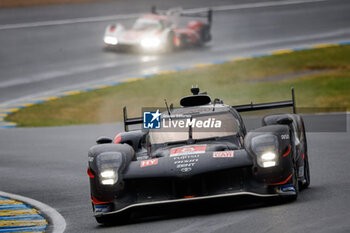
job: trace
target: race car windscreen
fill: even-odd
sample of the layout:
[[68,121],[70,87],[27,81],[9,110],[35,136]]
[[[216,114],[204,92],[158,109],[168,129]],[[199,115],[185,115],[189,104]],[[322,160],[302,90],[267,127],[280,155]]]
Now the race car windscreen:
[[142,19],[138,19],[133,26],[133,29],[136,30],[147,30],[160,29],[162,26],[160,22],[158,20],[148,19],[140,18]]
[[156,129],[150,130],[149,134],[150,144],[159,144],[175,142],[188,140],[191,134],[194,140],[210,138],[219,137],[232,136],[237,134],[239,130],[239,124],[237,119],[230,113],[224,113],[218,114],[214,114],[203,116],[198,115],[196,116],[192,115],[192,118],[162,118],[162,125],[160,129]]

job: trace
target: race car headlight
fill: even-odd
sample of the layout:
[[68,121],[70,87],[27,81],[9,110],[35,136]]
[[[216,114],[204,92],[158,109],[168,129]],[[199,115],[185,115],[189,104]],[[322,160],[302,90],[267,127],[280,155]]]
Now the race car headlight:
[[104,40],[105,44],[115,45],[118,44],[118,39],[114,37],[110,36],[106,36],[105,38],[104,36]]
[[267,152],[261,155],[262,162],[263,161],[270,161],[275,159],[276,158],[276,154],[272,152]]
[[112,185],[116,183],[118,178],[118,176],[116,172],[112,170],[106,170],[100,173],[100,180],[103,185]]
[[261,135],[252,139],[252,149],[255,155],[256,155],[257,163],[259,166],[264,168],[273,167],[277,165],[278,161],[278,157],[276,153],[277,151],[278,146],[278,142],[277,138],[273,135]]
[[258,153],[257,158],[257,162],[259,166],[265,168],[272,167],[277,165],[277,157],[275,153],[275,152],[268,151],[266,152]]
[[113,185],[115,183],[114,179],[105,179],[100,182],[104,185]]
[[276,153],[271,151],[266,151],[268,152],[261,152],[257,154],[257,161],[259,166],[265,168],[269,167],[273,167],[277,165],[277,157]]
[[264,168],[276,166],[276,154],[273,152],[265,152],[267,153],[263,153],[260,157],[260,165],[261,163],[263,168],[264,166]]
[[276,162],[274,161],[269,161],[267,162],[263,162],[263,167],[266,168],[276,166]]
[[104,178],[114,178],[115,176],[115,172],[112,170],[108,170],[101,172],[101,177]]
[[141,40],[141,46],[146,49],[158,48],[160,46],[160,42],[161,43],[159,38],[155,37],[146,37]]

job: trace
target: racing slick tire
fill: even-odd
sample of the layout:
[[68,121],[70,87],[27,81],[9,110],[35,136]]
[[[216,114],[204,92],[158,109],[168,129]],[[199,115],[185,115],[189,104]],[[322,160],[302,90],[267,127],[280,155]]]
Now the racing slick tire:
[[302,119],[301,118],[301,122],[303,129],[303,135],[304,153],[304,174],[305,180],[301,185],[301,189],[307,189],[310,184],[310,170],[308,156],[307,147],[307,143],[305,129],[304,123]]
[[293,164],[293,171],[292,180],[291,184],[293,184],[295,190],[295,194],[294,195],[286,196],[282,196],[282,201],[285,202],[292,202],[297,200],[299,192],[299,186],[298,179],[297,174],[298,176],[296,165],[294,161]]
[[179,48],[185,48],[189,47],[188,43],[187,38],[185,35],[181,34],[179,38],[180,42]]
[[308,188],[308,187],[310,184],[310,177],[309,164],[308,157],[305,153],[304,168],[304,170],[305,182],[301,184],[301,188],[304,189]]
[[210,29],[209,25],[205,25],[205,27],[204,25],[200,31],[200,45],[202,45],[206,42],[209,42],[210,41],[212,37],[211,36]]
[[170,31],[167,37],[166,44],[165,53],[169,53],[173,52],[175,48],[174,39],[175,37],[174,32],[171,31],[171,33]]

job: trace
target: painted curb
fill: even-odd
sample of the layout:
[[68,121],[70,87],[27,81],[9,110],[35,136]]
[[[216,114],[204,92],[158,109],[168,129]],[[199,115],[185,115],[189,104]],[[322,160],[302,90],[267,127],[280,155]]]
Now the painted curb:
[[38,209],[36,209],[29,205],[15,199],[10,198],[2,196],[0,196],[0,232],[45,232],[48,226],[48,222]]
[[17,126],[17,122],[8,122],[4,119],[9,115],[24,108],[37,104],[45,102],[67,96],[76,95],[85,92],[92,91],[100,89],[117,85],[121,83],[131,82],[144,79],[153,77],[157,75],[164,74],[168,74],[185,70],[198,69],[196,68],[206,67],[218,64],[222,64],[230,62],[237,62],[255,58],[263,57],[273,55],[278,55],[319,48],[324,48],[340,46],[345,45],[350,45],[350,41],[342,41],[337,43],[333,43],[319,44],[307,47],[300,47],[289,49],[281,49],[270,52],[258,54],[253,54],[249,56],[243,57],[236,57],[225,59],[214,60],[210,62],[193,64],[192,65],[176,67],[166,70],[162,70],[155,73],[151,73],[143,75],[136,77],[125,77],[122,81],[118,80],[105,81],[98,84],[96,84],[80,89],[72,89],[54,94],[55,95],[44,96],[37,98],[30,98],[22,100],[0,107],[0,129],[9,128],[13,128]]
[[[66,223],[64,219],[56,210],[49,206],[36,200],[26,197],[18,195],[0,191],[0,232],[45,232],[49,227],[51,233],[63,233],[66,227]],[[16,216],[20,217],[9,217],[9,220],[5,220],[6,216],[16,215],[15,211],[20,211],[18,210],[22,210],[29,211],[28,214],[22,214]],[[12,207],[3,205],[1,205],[2,200],[5,202],[13,203]],[[2,228],[1,222],[8,228]],[[22,225],[25,227],[17,227]],[[44,218],[47,217],[49,221]],[[26,220],[25,218],[30,219]],[[24,221],[24,225],[22,224]],[[27,216],[32,215],[34,216]]]

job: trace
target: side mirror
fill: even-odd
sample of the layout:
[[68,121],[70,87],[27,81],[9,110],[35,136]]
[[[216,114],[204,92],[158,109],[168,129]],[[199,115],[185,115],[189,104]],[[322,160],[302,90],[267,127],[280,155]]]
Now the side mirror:
[[100,136],[102,137],[99,137],[96,141],[97,144],[101,144],[112,143],[113,139],[109,137],[105,136]]
[[278,120],[277,121],[278,124],[287,125],[291,124],[293,121],[294,120],[288,117],[284,117]]

